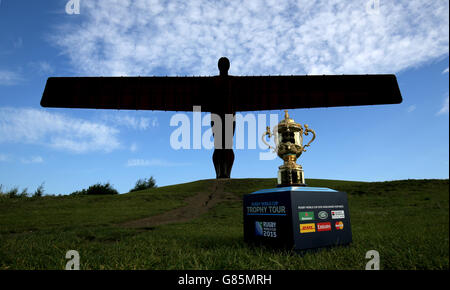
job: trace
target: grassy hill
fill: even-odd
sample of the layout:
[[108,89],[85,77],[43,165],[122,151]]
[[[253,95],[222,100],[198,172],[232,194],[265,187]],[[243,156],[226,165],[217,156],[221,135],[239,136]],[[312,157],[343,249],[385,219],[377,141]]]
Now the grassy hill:
[[449,180],[408,180],[374,183],[307,179],[308,186],[327,187],[347,192],[348,196],[354,243],[347,247],[333,248],[299,255],[288,250],[249,246],[243,242],[243,231],[242,196],[257,190],[274,187],[276,179],[232,179],[218,182],[214,180],[205,180],[113,196],[76,196],[21,198],[0,198],[0,269],[64,269],[67,261],[65,255],[68,250],[77,250],[80,254],[80,269],[226,269],[364,269],[368,260],[364,257],[368,250],[377,250],[380,254],[381,269],[449,269]]

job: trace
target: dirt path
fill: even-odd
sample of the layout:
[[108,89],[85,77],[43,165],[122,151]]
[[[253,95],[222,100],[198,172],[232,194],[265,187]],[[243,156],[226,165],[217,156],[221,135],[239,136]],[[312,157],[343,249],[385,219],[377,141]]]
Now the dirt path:
[[227,200],[239,200],[234,194],[224,192],[224,183],[228,180],[214,180],[211,188],[205,192],[201,192],[194,196],[187,198],[184,201],[188,204],[185,206],[171,210],[162,214],[119,224],[119,226],[131,228],[147,228],[170,223],[179,222],[186,222],[195,218],[203,214],[220,202]]

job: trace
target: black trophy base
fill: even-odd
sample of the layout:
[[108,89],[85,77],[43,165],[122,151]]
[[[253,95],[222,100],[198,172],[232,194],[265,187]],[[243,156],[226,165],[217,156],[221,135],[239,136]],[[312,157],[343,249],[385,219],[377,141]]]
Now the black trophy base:
[[255,243],[279,247],[284,247],[296,250],[304,250],[351,244],[352,236],[347,198],[347,194],[326,188],[304,187],[283,187],[258,191],[244,196],[243,204],[244,222],[244,238],[246,242]]

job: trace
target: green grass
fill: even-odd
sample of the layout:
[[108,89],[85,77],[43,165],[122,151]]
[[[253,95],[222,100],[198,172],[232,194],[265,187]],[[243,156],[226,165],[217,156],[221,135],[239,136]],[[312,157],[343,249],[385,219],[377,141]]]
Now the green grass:
[[[239,269],[364,269],[368,260],[364,258],[367,251],[376,249],[380,254],[381,269],[449,269],[449,180],[412,180],[371,183],[307,179],[308,186],[327,187],[348,192],[353,241],[350,246],[332,248],[300,255],[288,250],[251,246],[243,242],[242,201],[227,201],[219,204],[207,213],[189,222],[171,224],[145,229],[129,229],[118,227],[117,223],[151,216],[182,206],[184,198],[206,190],[213,184],[208,180],[158,188],[116,196],[76,196],[29,198],[0,198],[0,269],[64,269],[67,261],[64,256],[68,250],[77,250],[80,254],[81,269]],[[274,187],[275,179],[234,179],[225,183],[225,190],[239,197],[256,190]]]

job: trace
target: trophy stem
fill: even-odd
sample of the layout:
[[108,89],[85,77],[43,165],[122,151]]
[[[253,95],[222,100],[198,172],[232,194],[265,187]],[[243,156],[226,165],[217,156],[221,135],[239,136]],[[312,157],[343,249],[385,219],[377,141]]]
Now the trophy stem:
[[306,186],[304,176],[304,172],[301,165],[296,164],[297,156],[294,154],[286,154],[283,159],[285,163],[279,167],[278,176],[278,187],[297,186]]
[[277,187],[301,186],[307,186],[306,182],[305,184],[304,172],[301,166],[297,165],[299,167],[295,168],[286,168],[284,165],[279,167],[278,176],[278,183]]

